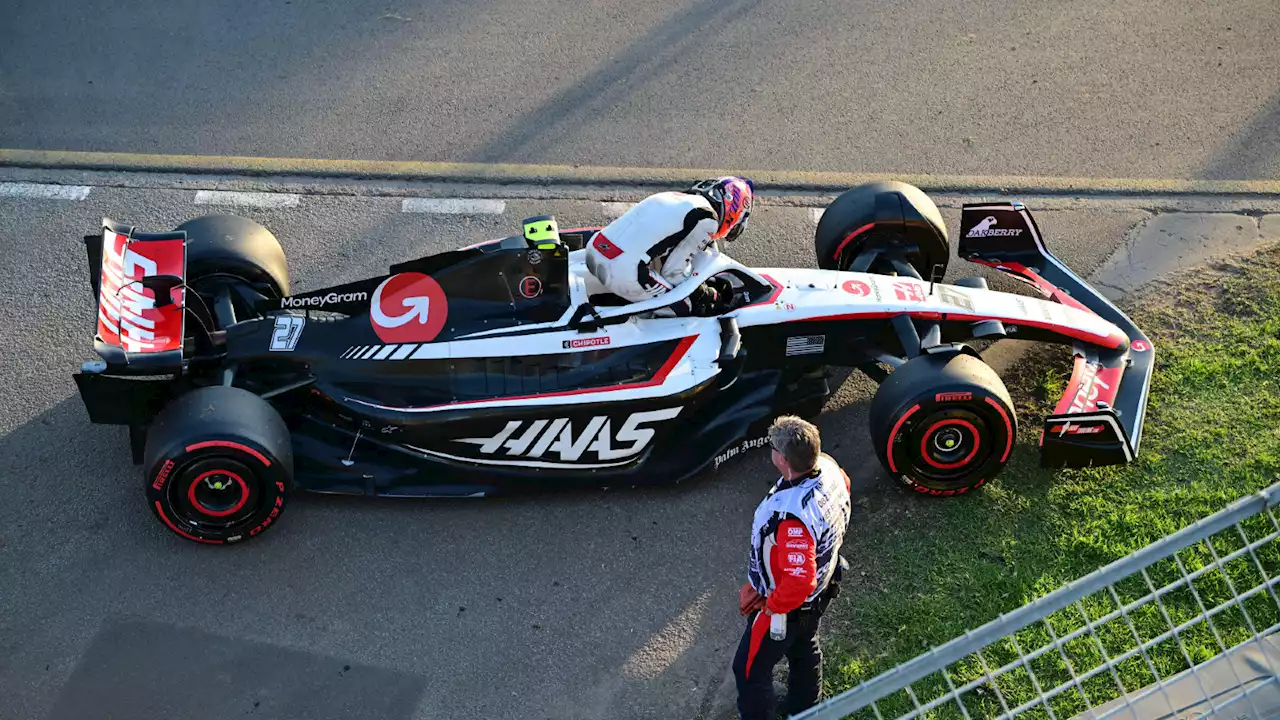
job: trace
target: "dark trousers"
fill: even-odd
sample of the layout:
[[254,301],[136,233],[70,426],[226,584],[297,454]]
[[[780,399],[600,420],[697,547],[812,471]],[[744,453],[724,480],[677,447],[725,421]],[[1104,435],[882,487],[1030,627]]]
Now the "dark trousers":
[[738,708],[742,720],[776,720],[776,700],[773,682],[773,668],[783,657],[787,658],[789,667],[788,712],[794,715],[816,704],[820,692],[822,655],[817,636],[817,630],[824,607],[793,611],[788,614],[786,638],[774,641],[769,634],[769,617],[760,611],[752,615],[739,645],[733,664],[738,693]]

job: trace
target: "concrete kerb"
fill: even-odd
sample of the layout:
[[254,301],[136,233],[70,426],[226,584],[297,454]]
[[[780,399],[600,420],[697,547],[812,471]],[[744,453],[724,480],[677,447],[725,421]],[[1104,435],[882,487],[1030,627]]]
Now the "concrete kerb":
[[1276,199],[1280,194],[1280,180],[1250,180],[1128,179],[904,174],[674,168],[597,167],[593,166],[317,159],[177,155],[0,149],[0,167],[125,172],[168,173],[246,177],[284,176],[315,179],[386,180],[473,185],[509,185],[650,188],[666,188],[700,178],[736,173],[751,176],[762,190],[775,193],[832,194],[862,183],[891,178],[912,184],[929,192],[995,195],[1138,196],[1181,196],[1185,195],[1232,196]]

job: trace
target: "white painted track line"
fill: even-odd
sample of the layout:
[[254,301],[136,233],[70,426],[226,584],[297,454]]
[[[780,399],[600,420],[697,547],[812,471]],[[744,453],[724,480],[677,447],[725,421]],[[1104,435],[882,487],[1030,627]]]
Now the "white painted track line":
[[299,195],[282,193],[221,191],[199,190],[195,196],[194,203],[198,205],[228,205],[267,208],[275,208],[296,207],[299,203],[300,199]]
[[619,217],[630,209],[636,205],[636,203],[624,202],[602,202],[602,211],[606,217],[615,218]]
[[820,220],[824,212],[825,208],[808,208],[809,219],[816,225]]
[[475,199],[420,198],[405,198],[402,202],[401,211],[405,213],[464,214],[502,214],[505,210],[505,201],[499,200]]
[[14,197],[44,199],[71,200],[83,200],[90,194],[91,188],[87,186],[57,185],[52,184],[18,183],[0,182],[0,197]]

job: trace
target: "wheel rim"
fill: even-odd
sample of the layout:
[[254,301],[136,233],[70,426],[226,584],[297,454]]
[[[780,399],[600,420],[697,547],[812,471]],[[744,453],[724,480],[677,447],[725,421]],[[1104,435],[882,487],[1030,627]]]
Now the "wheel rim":
[[965,419],[953,417],[936,421],[921,432],[920,451],[921,459],[929,466],[937,470],[952,470],[963,467],[971,462],[982,446],[982,439],[978,429],[974,424]]
[[203,472],[190,483],[187,497],[189,502],[201,514],[211,517],[225,517],[234,514],[246,505],[250,493],[248,486],[239,474],[227,469],[217,469]]
[[972,474],[986,464],[995,448],[994,437],[989,424],[983,417],[965,408],[946,408],[931,413],[903,430],[897,438],[905,473],[918,481],[942,487],[964,485],[973,481]]
[[179,524],[189,530],[222,532],[253,519],[258,510],[262,498],[261,483],[253,471],[237,459],[220,455],[200,458],[189,463],[176,475],[177,481],[170,484],[168,491],[169,506]]

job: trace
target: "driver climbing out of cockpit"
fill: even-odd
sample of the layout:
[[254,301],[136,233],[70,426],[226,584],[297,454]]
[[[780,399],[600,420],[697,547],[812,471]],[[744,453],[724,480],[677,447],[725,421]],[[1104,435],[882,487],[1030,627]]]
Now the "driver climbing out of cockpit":
[[[747,179],[733,176],[701,181],[684,191],[658,193],[643,200],[595,235],[586,249],[586,267],[610,292],[630,302],[640,302],[664,294],[692,275],[692,260],[701,252],[719,252],[717,241],[734,241],[747,226],[753,200],[753,183]],[[717,306],[727,289],[709,281],[701,285],[686,299],[671,306],[679,316]]]

